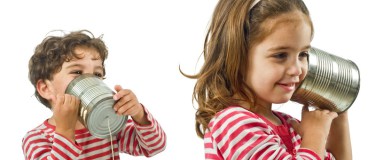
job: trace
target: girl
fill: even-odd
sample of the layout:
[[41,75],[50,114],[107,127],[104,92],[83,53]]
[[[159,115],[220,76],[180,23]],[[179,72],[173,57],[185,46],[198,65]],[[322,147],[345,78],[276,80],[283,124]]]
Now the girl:
[[197,79],[193,95],[199,106],[196,115],[196,129],[198,136],[205,139],[205,159],[339,159],[343,160],[352,158],[347,113],[338,114],[327,110],[319,110],[309,111],[307,106],[303,106],[301,122],[284,113],[272,110],[272,103],[283,103],[287,102],[306,75],[308,67],[308,53],[313,35],[313,26],[307,9],[302,0],[220,0],[216,6],[210,27],[205,40],[204,53],[205,61],[199,73],[188,77]]

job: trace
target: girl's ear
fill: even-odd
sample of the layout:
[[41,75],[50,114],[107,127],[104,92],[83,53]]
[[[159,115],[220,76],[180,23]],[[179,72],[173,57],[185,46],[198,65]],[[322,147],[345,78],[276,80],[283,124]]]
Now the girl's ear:
[[36,84],[36,88],[39,94],[45,99],[49,101],[53,98],[54,94],[52,85],[49,80],[40,80],[42,79],[38,80]]

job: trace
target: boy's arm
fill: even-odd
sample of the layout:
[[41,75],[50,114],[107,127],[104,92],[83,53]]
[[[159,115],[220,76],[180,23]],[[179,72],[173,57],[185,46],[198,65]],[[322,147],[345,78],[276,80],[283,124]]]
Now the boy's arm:
[[35,130],[30,132],[23,138],[22,143],[22,147],[24,155],[26,160],[52,159],[56,160],[63,159],[78,159],[78,158],[82,151],[82,148],[74,142],[59,134],[55,133],[51,142],[48,137],[44,136],[47,134]]
[[166,135],[162,128],[153,116],[149,112],[146,108],[143,107],[145,113],[143,119],[147,119],[147,125],[143,125],[133,120],[129,119],[126,124],[126,127],[118,134],[120,150],[129,154],[137,156],[143,155],[147,157],[153,156],[161,152],[165,149],[166,145]]
[[142,111],[137,114],[133,116],[132,117],[133,121],[134,121],[138,124],[142,126],[150,125],[151,123],[151,122],[146,115],[148,114],[145,112],[145,108],[141,103],[137,104],[141,107],[139,108],[143,108]]
[[143,155],[149,157],[161,152],[165,149],[166,143],[166,137],[165,133],[162,128],[159,124],[142,104],[140,104],[136,95],[132,91],[128,89],[124,89],[119,85],[115,85],[114,89],[118,92],[113,95],[113,97],[116,102],[114,105],[114,109],[118,115],[126,115],[131,116],[133,120],[128,120],[124,129],[118,134],[120,150],[129,154],[138,156],[139,155]]
[[333,120],[327,141],[326,147],[328,151],[329,151],[333,154],[336,159],[343,160],[351,160],[352,158],[352,150],[351,145],[349,128],[348,117],[347,111],[342,113],[337,117],[337,118]]

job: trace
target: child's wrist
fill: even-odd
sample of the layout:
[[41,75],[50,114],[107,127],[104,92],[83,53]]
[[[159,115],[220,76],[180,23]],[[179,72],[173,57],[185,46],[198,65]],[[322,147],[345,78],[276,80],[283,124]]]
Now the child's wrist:
[[132,118],[137,124],[142,125],[148,125],[150,124],[149,120],[148,120],[146,115],[148,114],[146,113],[144,108],[140,102],[139,106],[140,104],[142,108],[143,108],[141,112],[140,112],[134,116],[132,116]]
[[339,114],[338,117],[337,116],[334,120],[333,118],[332,125],[332,126],[335,125],[335,126],[340,125],[347,125],[348,123],[348,115],[347,111],[344,112]]
[[326,144],[325,144],[327,137],[324,132],[318,132],[314,133],[305,134],[304,138],[303,136],[302,139],[301,148],[306,148],[310,149],[320,156],[321,157],[323,156],[321,155],[325,152],[325,148]]

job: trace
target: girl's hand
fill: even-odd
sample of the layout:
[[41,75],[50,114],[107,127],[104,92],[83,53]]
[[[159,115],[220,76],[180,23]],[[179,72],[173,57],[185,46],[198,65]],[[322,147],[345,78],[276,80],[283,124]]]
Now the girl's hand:
[[122,89],[121,85],[116,85],[114,88],[117,92],[113,97],[116,102],[114,106],[114,109],[118,115],[127,115],[131,116],[133,120],[140,124],[147,124],[149,123],[147,119],[146,118],[144,109],[140,103],[139,102],[136,96],[131,90],[127,89]]
[[302,110],[302,119],[300,125],[299,123],[294,121],[292,122],[292,126],[298,133],[302,138],[306,134],[315,133],[323,135],[325,135],[325,139],[329,133],[332,121],[339,115],[335,112],[332,112],[328,110],[325,110],[317,109],[313,111],[309,111],[308,106],[304,106]]
[[72,95],[66,94],[63,95],[59,94],[52,98],[53,110],[53,115],[56,125],[55,133],[56,132],[60,134],[73,141],[75,140],[75,128],[78,118],[79,107],[80,103],[80,99]]
[[302,119],[300,125],[299,123],[294,121],[290,122],[292,126],[302,138],[301,148],[308,148],[312,150],[316,153],[323,159],[325,154],[325,147],[326,143],[333,119],[337,117],[339,115],[335,112],[332,112],[328,110],[323,110],[319,109],[312,111],[308,111],[308,106],[304,106],[302,110]]

